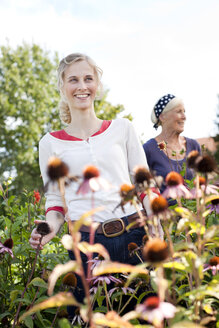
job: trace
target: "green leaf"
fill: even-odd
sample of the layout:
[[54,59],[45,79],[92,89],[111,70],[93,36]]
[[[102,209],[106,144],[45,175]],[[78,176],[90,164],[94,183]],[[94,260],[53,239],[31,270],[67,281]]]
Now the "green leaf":
[[34,286],[43,288],[47,289],[48,288],[48,284],[42,279],[38,277],[35,278],[31,281],[29,285],[33,285]]
[[49,308],[54,307],[59,307],[65,305],[71,305],[80,306],[80,304],[78,303],[70,292],[66,293],[65,292],[61,292],[57,294],[53,296],[52,296],[46,300],[41,303],[35,305],[21,316],[19,319],[19,321],[21,321],[25,318],[33,313]]
[[181,263],[174,261],[176,262],[172,262],[164,263],[163,266],[164,268],[168,268],[178,270],[185,271],[186,269],[185,265],[184,265]]
[[34,327],[33,324],[33,320],[31,316],[29,316],[24,319],[25,326],[29,328],[33,328]]
[[66,318],[64,318],[60,320],[58,324],[59,324],[59,328],[71,328],[71,326],[69,322]]
[[116,273],[125,273],[125,272],[129,273],[134,272],[140,274],[148,274],[148,272],[146,269],[142,268],[142,265],[133,266],[128,264],[124,264],[117,262],[106,261],[102,261],[102,263],[94,268],[93,271],[93,275],[96,276],[105,274]]

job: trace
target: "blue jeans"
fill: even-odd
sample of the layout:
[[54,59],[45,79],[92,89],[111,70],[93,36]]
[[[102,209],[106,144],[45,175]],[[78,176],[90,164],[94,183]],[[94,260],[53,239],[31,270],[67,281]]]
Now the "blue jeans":
[[[135,255],[131,257],[129,253],[128,247],[129,243],[133,242],[140,246],[142,245],[142,239],[145,234],[144,227],[131,229],[130,228],[129,232],[125,232],[119,236],[115,237],[107,237],[103,234],[95,234],[95,243],[99,243],[103,245],[107,250],[109,254],[112,261],[115,261],[128,264],[135,265],[140,263],[139,258]],[[80,277],[76,276],[78,280],[77,287],[74,292],[74,296],[78,302],[83,303],[83,298],[84,300],[85,295],[82,283]],[[87,272],[87,256],[81,252],[81,256],[85,272]],[[89,232],[81,232],[81,241],[85,241],[89,242]],[[69,306],[68,311],[70,318],[74,316],[75,307]],[[71,260],[75,260],[73,252],[69,250],[69,255]],[[97,256],[97,254],[94,254],[93,257]]]

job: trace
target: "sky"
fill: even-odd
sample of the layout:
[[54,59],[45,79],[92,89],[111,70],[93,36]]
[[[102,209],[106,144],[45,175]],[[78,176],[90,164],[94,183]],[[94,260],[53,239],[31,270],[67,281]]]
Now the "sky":
[[90,56],[103,71],[102,81],[105,88],[109,90],[107,99],[113,105],[122,104],[125,108],[125,113],[131,113],[134,118],[133,123],[142,142],[154,137],[161,131],[154,130],[150,117],[152,109],[159,98],[168,93],[174,94],[183,100],[185,107],[187,119],[183,135],[192,138],[199,138],[213,136],[218,132],[215,123],[219,100],[219,0],[64,0],[0,0],[0,45],[8,44],[14,48],[24,42],[31,44],[35,43],[51,53],[58,52],[60,59],[74,52],[81,52]]

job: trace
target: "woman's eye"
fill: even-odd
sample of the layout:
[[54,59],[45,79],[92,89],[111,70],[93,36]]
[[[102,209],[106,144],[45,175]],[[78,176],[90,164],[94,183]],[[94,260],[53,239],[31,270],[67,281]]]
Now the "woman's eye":
[[87,77],[86,80],[88,81],[92,81],[94,79],[91,77]]

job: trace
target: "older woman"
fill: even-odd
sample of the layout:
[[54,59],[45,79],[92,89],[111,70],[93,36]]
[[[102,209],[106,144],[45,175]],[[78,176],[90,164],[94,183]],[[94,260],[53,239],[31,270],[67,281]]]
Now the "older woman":
[[[161,133],[154,138],[150,139],[143,145],[144,149],[150,169],[158,176],[165,178],[167,174],[171,171],[181,172],[184,168],[183,164],[186,162],[186,158],[190,151],[194,150],[201,151],[200,146],[196,140],[181,136],[181,134],[184,130],[184,126],[186,118],[184,105],[181,99],[171,94],[167,94],[159,99],[152,110],[151,119],[154,124],[154,128],[156,129],[161,125]],[[186,167],[184,178],[190,180],[193,178],[193,174],[192,170]],[[161,188],[161,192],[165,189],[165,184],[163,184]]]

